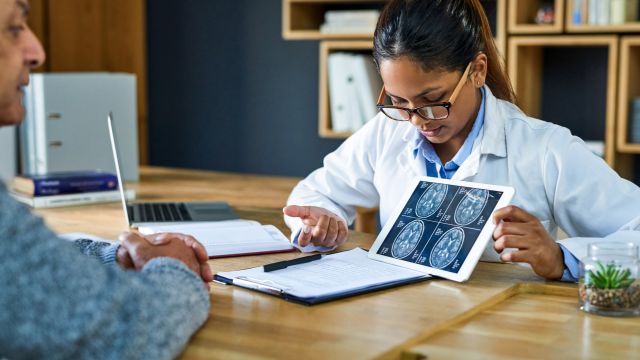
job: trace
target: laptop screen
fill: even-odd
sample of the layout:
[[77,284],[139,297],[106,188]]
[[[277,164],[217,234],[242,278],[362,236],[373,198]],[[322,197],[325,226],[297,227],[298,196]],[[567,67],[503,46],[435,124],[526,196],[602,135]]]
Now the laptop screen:
[[128,212],[127,200],[126,200],[124,184],[123,184],[119,161],[113,121],[113,115],[110,111],[107,118],[110,140],[115,166],[118,183],[118,187],[120,192],[122,206],[123,208],[126,221],[128,227],[131,227],[130,218]]

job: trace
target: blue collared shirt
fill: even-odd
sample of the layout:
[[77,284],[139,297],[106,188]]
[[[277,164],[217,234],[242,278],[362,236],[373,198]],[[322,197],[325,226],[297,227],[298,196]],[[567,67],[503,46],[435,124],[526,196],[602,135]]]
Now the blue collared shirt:
[[[443,165],[432,144],[416,129],[415,144],[413,151],[414,158],[421,154],[424,157],[426,165],[426,172],[427,176],[441,178],[451,179],[461,165],[468,157],[471,153],[475,142],[484,124],[485,106],[485,90],[481,87],[481,105],[473,126],[467,138],[460,149],[451,160],[447,162]],[[566,249],[563,245],[559,244],[561,250],[562,250],[565,268],[561,281],[572,282],[578,282],[580,262],[573,254]]]
[[563,245],[559,244],[561,250],[563,254],[563,258],[565,267],[561,280],[565,282],[578,282],[579,278],[580,261],[567,249]]

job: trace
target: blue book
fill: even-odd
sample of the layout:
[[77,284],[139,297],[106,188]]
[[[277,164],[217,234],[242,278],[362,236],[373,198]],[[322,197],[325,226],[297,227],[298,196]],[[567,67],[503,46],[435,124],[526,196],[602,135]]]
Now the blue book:
[[17,192],[33,196],[46,196],[79,193],[118,190],[118,184],[116,174],[99,170],[91,171],[58,172],[39,175],[19,175],[14,178],[12,184],[12,189]]
[[574,0],[573,3],[573,11],[572,15],[574,25],[581,25],[583,22],[583,18],[584,14],[582,12],[582,8],[583,6],[582,1],[584,0]]

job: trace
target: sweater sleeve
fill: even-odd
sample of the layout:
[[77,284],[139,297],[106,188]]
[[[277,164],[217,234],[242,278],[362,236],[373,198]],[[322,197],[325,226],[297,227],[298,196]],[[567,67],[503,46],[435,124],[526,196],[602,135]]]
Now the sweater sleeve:
[[89,256],[93,256],[105,264],[115,264],[117,251],[120,246],[118,243],[111,243],[104,241],[96,241],[88,239],[77,239],[72,242],[82,253]]
[[0,358],[22,359],[39,358],[99,358],[117,359],[140,358],[168,359],[176,357],[182,350],[190,337],[203,323],[208,316],[209,298],[200,278],[180,262],[169,258],[157,258],[147,263],[141,272],[125,271],[117,266],[106,266],[94,257],[84,255],[75,248],[73,243],[60,239],[44,225],[40,218],[31,215],[28,209],[9,197],[4,187],[0,187],[0,288]]

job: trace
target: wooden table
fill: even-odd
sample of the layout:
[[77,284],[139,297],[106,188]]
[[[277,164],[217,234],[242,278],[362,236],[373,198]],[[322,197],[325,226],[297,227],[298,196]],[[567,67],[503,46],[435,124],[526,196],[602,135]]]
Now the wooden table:
[[[640,355],[640,321],[636,319],[612,319],[586,314],[578,310],[576,285],[543,281],[525,267],[507,264],[480,263],[469,281],[463,284],[438,279],[362,295],[310,307],[287,302],[268,295],[219,284],[212,284],[210,318],[194,336],[182,356],[186,359],[310,358],[326,359],[395,358],[527,358],[628,358]],[[142,181],[134,186],[142,200],[224,200],[230,202],[242,217],[276,225],[288,235],[279,209],[297,179],[151,168],[142,168]],[[112,239],[124,228],[124,219],[118,203],[37,211],[59,232],[89,232]],[[236,270],[300,256],[299,252],[212,260],[210,264],[214,272]],[[368,248],[374,239],[372,235],[352,232],[346,245],[337,250],[346,250],[357,246]]]

